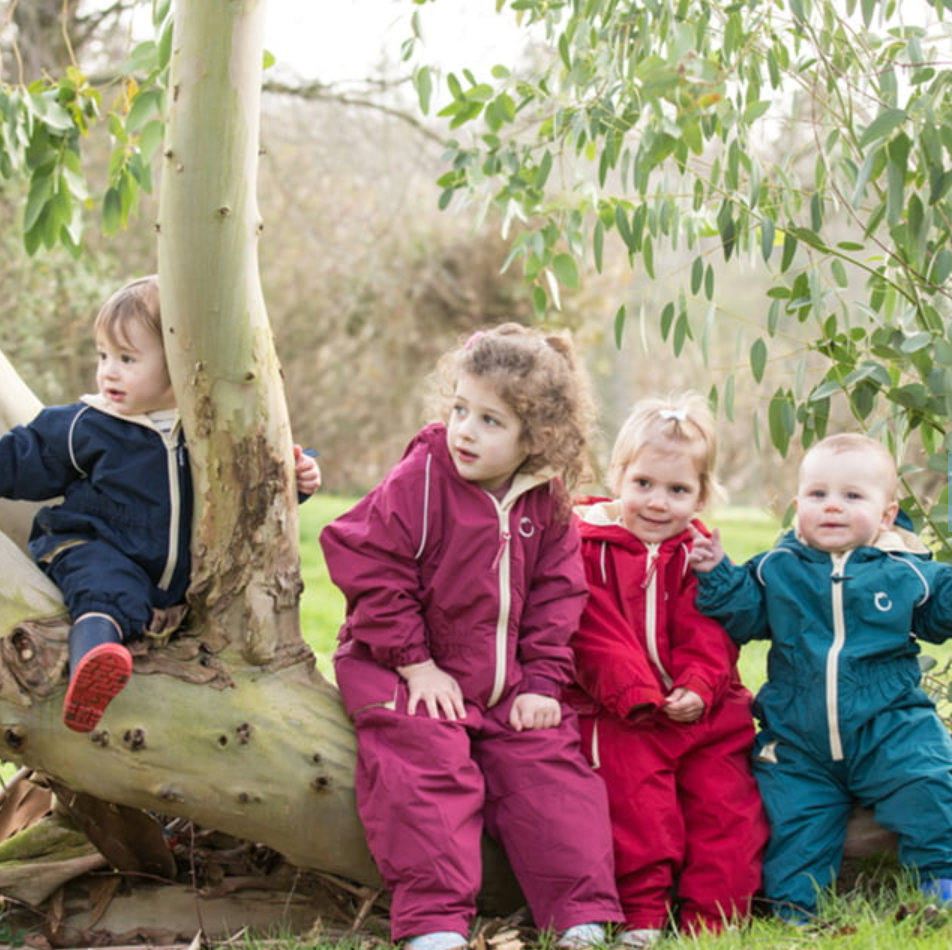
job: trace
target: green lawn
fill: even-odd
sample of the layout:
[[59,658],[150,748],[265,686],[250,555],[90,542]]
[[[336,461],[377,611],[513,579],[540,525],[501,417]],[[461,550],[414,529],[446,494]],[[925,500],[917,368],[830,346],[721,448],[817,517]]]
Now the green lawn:
[[[356,499],[346,497],[317,495],[301,507],[301,549],[302,571],[305,586],[301,610],[302,631],[317,655],[320,669],[327,676],[331,676],[329,658],[334,649],[336,636],[344,615],[344,600],[340,593],[329,581],[318,541],[320,530],[325,523],[353,505]],[[708,521],[709,527],[719,527],[725,548],[734,560],[743,561],[756,553],[773,545],[779,530],[779,523],[767,513],[748,508],[725,508],[716,511]],[[741,671],[745,680],[753,689],[762,680],[766,644],[753,644],[742,650]]]
[[[319,667],[326,677],[333,679],[330,659],[344,614],[344,599],[328,578],[318,539],[322,526],[353,505],[357,499],[347,497],[317,495],[301,507],[301,549],[302,573],[305,586],[301,608],[302,629],[305,637],[316,653]],[[705,520],[709,527],[720,529],[723,546],[733,561],[743,562],[757,553],[773,546],[781,530],[778,520],[767,512],[751,508],[726,507],[716,510]],[[754,692],[763,682],[768,644],[764,641],[747,644],[741,651],[739,670],[744,681]],[[952,658],[952,643],[940,647],[926,645],[923,652],[935,656],[941,667]]]

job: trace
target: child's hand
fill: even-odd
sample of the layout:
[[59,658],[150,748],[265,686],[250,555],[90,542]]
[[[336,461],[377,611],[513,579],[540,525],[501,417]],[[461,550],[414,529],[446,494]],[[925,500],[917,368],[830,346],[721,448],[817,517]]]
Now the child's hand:
[[552,697],[531,693],[524,693],[517,696],[510,712],[509,723],[516,732],[557,727],[561,721],[561,706],[558,700]]
[[293,448],[295,464],[295,471],[297,486],[297,490],[300,495],[311,495],[321,487],[321,475],[319,467],[314,457],[305,453],[301,445],[295,444]]
[[699,573],[707,573],[713,570],[726,555],[721,544],[719,529],[713,529],[711,537],[707,537],[693,525],[689,526],[692,536],[692,549],[689,555],[689,562],[694,570]]
[[703,714],[705,706],[704,700],[696,693],[684,687],[678,687],[669,694],[662,709],[667,716],[674,721],[687,723],[696,721]]
[[424,662],[396,668],[397,672],[406,680],[409,690],[408,713],[413,716],[419,703],[423,702],[431,718],[438,719],[441,713],[450,721],[467,718],[461,689],[454,677],[439,668],[431,659]]

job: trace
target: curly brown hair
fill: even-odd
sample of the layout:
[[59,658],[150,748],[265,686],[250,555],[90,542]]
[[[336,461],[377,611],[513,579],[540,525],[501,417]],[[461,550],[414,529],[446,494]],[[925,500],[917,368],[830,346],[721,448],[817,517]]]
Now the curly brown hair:
[[474,334],[440,359],[431,381],[430,412],[443,423],[448,420],[458,380],[463,374],[491,380],[499,396],[521,421],[523,442],[531,451],[519,471],[533,472],[548,468],[558,475],[570,491],[589,476],[588,447],[595,416],[594,405],[584,371],[578,363],[570,336],[566,332],[553,333],[508,322]]

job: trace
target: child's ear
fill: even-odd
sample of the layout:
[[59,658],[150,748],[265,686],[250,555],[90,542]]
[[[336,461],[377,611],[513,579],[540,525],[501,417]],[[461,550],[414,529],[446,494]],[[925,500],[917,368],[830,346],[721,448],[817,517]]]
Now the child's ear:
[[897,502],[893,501],[885,509],[882,517],[881,526],[881,530],[888,530],[893,527],[896,518],[898,513],[899,507]]
[[534,456],[541,455],[545,455],[551,443],[553,432],[551,428],[544,428],[535,434],[532,439],[526,441],[526,447],[529,454]]

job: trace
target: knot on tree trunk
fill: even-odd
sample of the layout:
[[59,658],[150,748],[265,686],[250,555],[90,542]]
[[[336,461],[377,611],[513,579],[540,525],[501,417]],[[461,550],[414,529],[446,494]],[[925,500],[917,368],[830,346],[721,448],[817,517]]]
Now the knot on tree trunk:
[[64,619],[50,620],[23,621],[14,628],[9,636],[0,639],[0,698],[28,707],[35,698],[45,698],[62,685],[67,665],[67,654],[66,647],[69,625]]

